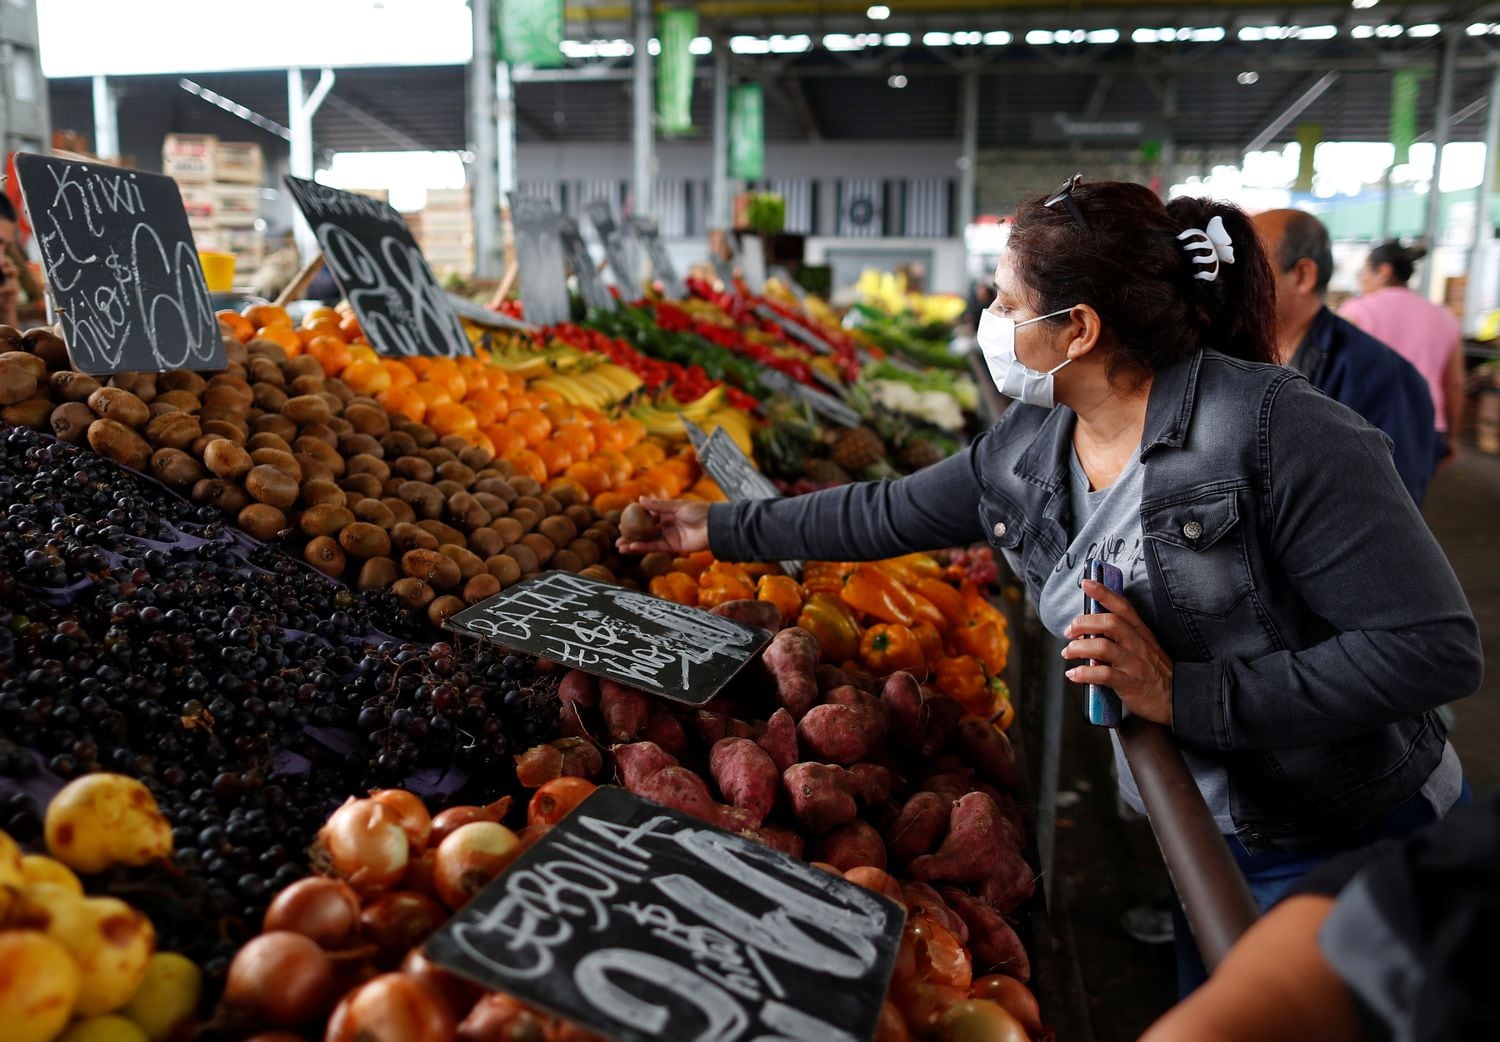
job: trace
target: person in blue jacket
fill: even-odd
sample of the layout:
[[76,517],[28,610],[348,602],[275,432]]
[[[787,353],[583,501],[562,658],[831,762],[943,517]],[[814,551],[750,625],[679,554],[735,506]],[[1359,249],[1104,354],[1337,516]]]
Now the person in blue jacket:
[[[1023,583],[1047,630],[1064,640],[1070,680],[1113,687],[1129,712],[1171,728],[1215,821],[1263,908],[1324,859],[1441,818],[1462,798],[1462,769],[1436,708],[1475,692],[1483,664],[1478,631],[1463,591],[1392,463],[1389,439],[1351,410],[1316,390],[1295,369],[1274,364],[1275,292],[1271,266],[1250,218],[1233,205],[1182,197],[1165,204],[1143,185],[1074,179],[1050,198],[1021,203],[996,273],[997,300],[982,314],[977,340],[997,387],[1016,401],[991,429],[950,458],[898,481],[858,483],[794,498],[712,504],[644,499],[661,532],[621,543],[624,552],[711,550],[720,560],[868,560],[989,540]],[[1090,557],[1122,569],[1123,594],[1083,578]],[[1121,796],[1142,811],[1133,775],[1115,743]],[[1108,614],[1083,616],[1084,593]]]
[[1326,228],[1315,216],[1299,210],[1281,209],[1257,214],[1254,222],[1264,239],[1276,276],[1276,335],[1278,360],[1302,373],[1314,387],[1358,413],[1392,440],[1395,468],[1419,507],[1435,469],[1437,452],[1432,395],[1422,374],[1396,351],[1330,310],[1324,302],[1333,269],[1332,248]]

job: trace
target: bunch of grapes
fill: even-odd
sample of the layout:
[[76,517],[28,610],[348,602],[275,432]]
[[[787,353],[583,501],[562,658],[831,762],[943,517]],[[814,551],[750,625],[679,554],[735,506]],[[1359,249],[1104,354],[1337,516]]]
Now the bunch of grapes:
[[949,552],[948,559],[950,568],[955,569],[958,577],[975,584],[982,590],[990,589],[997,584],[999,575],[998,568],[992,549],[986,545],[979,544],[965,549],[956,549]]

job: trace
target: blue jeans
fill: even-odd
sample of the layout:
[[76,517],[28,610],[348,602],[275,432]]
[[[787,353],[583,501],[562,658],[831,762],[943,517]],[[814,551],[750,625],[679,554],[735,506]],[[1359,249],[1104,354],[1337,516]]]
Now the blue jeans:
[[[1335,844],[1307,849],[1250,851],[1234,836],[1224,837],[1231,853],[1245,877],[1252,895],[1263,913],[1279,900],[1304,876],[1318,865],[1336,856],[1369,846],[1380,840],[1406,836],[1435,821],[1440,817],[1419,792],[1375,821]],[[1173,896],[1174,937],[1180,998],[1184,998],[1207,980],[1208,975],[1180,902]],[[1454,806],[1472,803],[1472,792],[1466,778]]]

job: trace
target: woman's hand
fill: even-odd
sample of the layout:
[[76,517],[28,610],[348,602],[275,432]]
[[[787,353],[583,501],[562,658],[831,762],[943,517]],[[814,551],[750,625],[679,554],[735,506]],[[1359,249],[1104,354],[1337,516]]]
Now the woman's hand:
[[[1113,689],[1127,708],[1136,715],[1170,727],[1172,722],[1172,662],[1126,598],[1091,580],[1083,580],[1083,591],[1108,612],[1078,616],[1070,622],[1063,635],[1071,640],[1062,651],[1062,658],[1085,662],[1066,671],[1068,678],[1077,684],[1099,684]],[[1088,659],[1094,659],[1098,665],[1088,665]]]
[[709,549],[708,530],[709,504],[704,502],[642,498],[639,502],[659,530],[652,539],[624,524],[616,547],[623,553],[643,554],[653,552],[669,552],[682,555]]

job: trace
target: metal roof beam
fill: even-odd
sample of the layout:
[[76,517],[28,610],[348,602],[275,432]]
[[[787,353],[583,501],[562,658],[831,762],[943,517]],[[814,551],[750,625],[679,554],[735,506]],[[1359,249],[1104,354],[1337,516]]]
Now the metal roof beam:
[[1270,116],[1259,121],[1265,124],[1262,130],[1253,136],[1243,150],[1247,153],[1259,151],[1276,138],[1278,134],[1336,83],[1340,74],[1334,70],[1325,73],[1310,84],[1303,83],[1274,107]]

